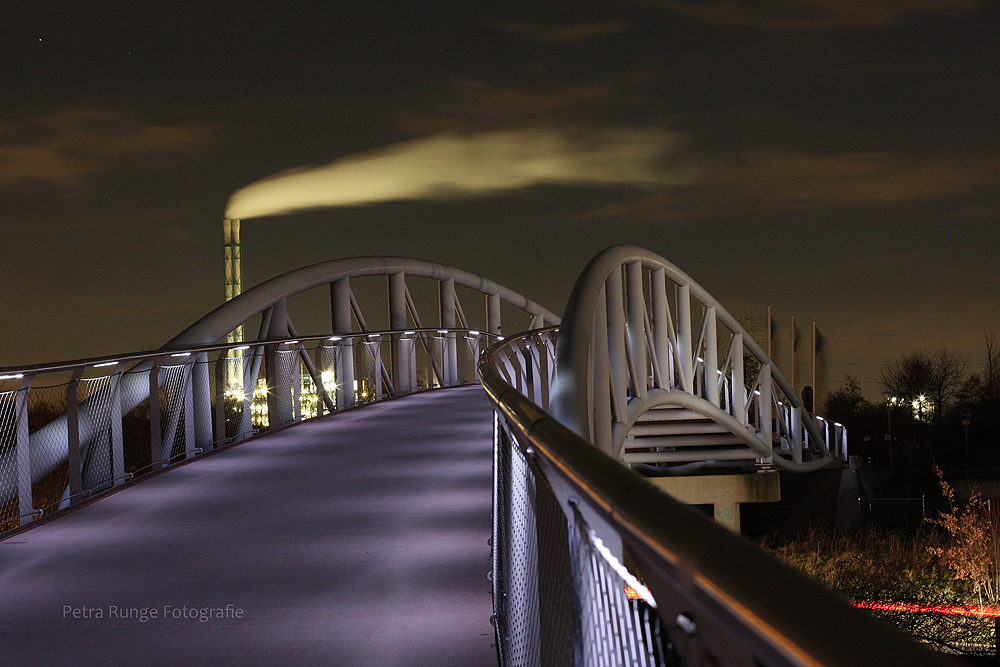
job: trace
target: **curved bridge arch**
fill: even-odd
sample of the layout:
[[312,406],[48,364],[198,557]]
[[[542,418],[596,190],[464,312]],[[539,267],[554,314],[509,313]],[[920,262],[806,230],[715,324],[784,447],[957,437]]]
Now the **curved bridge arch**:
[[[488,328],[490,333],[500,334],[499,304],[503,302],[527,313],[534,318],[528,328],[557,324],[560,318],[538,304],[515,292],[494,282],[460,269],[419,259],[390,256],[370,256],[333,260],[299,268],[266,281],[248,290],[209,313],[165,344],[162,349],[167,350],[215,343],[230,332],[291,296],[327,284],[334,286],[331,296],[334,321],[348,309],[353,310],[356,317],[358,311],[349,288],[350,278],[383,275],[389,277],[390,316],[404,317],[408,308],[413,316],[412,300],[406,298],[405,276],[412,276],[437,280],[443,284],[442,299],[454,298],[455,284],[481,293],[489,297]],[[446,325],[450,315],[457,315],[453,307],[445,301],[441,308],[442,326]],[[333,333],[348,333],[345,322],[341,322],[341,330]],[[407,325],[401,322],[399,328]]]
[[[570,296],[560,329],[556,358],[557,373],[552,392],[552,415],[610,455],[632,462],[657,464],[708,461],[754,461],[790,470],[806,471],[823,467],[833,459],[826,438],[780,371],[732,315],[695,281],[666,259],[636,246],[612,246],[594,257],[579,277]],[[703,418],[723,427],[731,437],[723,446],[709,446],[710,436],[670,440],[667,422],[639,424],[640,420],[658,421],[652,412],[659,407],[685,408],[684,420],[689,425]],[[627,439],[640,451],[627,452]],[[700,330],[693,329],[700,319]]]
[[[418,259],[389,256],[373,256],[332,260],[297,269],[261,283],[211,311],[154,352],[143,352],[96,359],[3,370],[23,379],[18,401],[21,406],[37,376],[54,372],[71,373],[67,394],[67,412],[28,436],[27,422],[18,427],[19,446],[0,454],[0,470],[17,469],[20,475],[0,487],[0,503],[19,498],[21,516],[32,515],[31,487],[70,458],[79,477],[70,476],[66,497],[71,500],[130,478],[122,462],[122,418],[161,391],[166,394],[164,405],[157,406],[151,427],[153,470],[171,459],[176,441],[187,440],[183,449],[189,456],[227,441],[224,418],[212,415],[213,385],[210,366],[215,367],[216,406],[221,402],[222,374],[228,372],[239,386],[237,440],[251,432],[251,403],[259,372],[265,369],[269,388],[267,411],[270,424],[285,424],[297,418],[289,398],[293,372],[278,376],[277,355],[285,355],[284,366],[297,356],[311,376],[323,406],[352,406],[356,398],[348,385],[354,377],[354,353],[374,365],[379,394],[397,395],[418,389],[415,367],[405,365],[417,344],[424,346],[428,363],[428,385],[447,386],[460,382],[458,363],[461,330],[470,330],[456,285],[483,294],[487,337],[501,335],[501,303],[522,311],[531,318],[528,328],[557,324],[560,318],[537,303],[501,285],[461,269]],[[329,283],[332,333],[337,340],[337,378],[343,378],[334,398],[328,394],[313,360],[306,352],[287,309],[287,298]],[[389,331],[370,333],[363,310],[350,287],[352,277],[387,276]],[[408,276],[438,281],[438,307],[432,318],[422,318],[406,284]],[[76,402],[76,389],[84,372],[103,365],[111,369],[100,396]],[[262,316],[258,338],[247,346],[240,341],[218,342],[257,316]],[[386,336],[391,346],[391,368],[382,365],[381,350],[355,338],[362,334],[369,338]],[[253,347],[240,360],[228,359],[233,350]],[[208,360],[209,352],[219,356],[212,365]]]

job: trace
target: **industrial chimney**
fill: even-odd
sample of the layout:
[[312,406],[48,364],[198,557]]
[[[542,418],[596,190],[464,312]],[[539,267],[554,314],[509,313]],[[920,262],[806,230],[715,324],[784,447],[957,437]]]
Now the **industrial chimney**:
[[[228,301],[241,294],[242,288],[240,230],[240,219],[223,219],[224,232],[225,286],[225,300]],[[227,363],[227,371],[226,386],[230,388],[238,388],[242,391],[242,365],[241,360]],[[226,342],[230,344],[241,343],[244,339],[244,330],[242,324],[227,335]]]

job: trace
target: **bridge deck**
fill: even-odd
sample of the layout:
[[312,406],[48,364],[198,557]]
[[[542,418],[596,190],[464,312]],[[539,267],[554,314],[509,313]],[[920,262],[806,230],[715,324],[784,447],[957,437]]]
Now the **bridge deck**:
[[[0,653],[5,664],[73,665],[436,665],[496,665],[488,572],[491,490],[491,410],[479,386],[418,394],[275,432],[162,474],[0,542]],[[174,618],[186,608],[223,618]],[[154,619],[120,618],[146,608],[157,614]]]

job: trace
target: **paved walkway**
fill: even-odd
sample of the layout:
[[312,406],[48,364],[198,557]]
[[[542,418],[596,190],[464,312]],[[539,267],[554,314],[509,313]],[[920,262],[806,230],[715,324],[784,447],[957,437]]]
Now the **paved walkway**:
[[466,387],[425,393],[377,404],[267,435],[162,474],[0,542],[0,663],[12,665],[336,665],[483,667],[496,664],[488,579],[491,493],[491,408],[481,387]]

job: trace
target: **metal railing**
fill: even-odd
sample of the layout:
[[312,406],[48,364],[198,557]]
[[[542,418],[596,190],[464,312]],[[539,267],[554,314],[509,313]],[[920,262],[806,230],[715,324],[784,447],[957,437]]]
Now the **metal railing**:
[[[481,351],[495,336],[474,330],[437,328],[312,337],[192,348],[170,352],[138,353],[116,357],[55,364],[0,375],[0,413],[0,529],[8,529],[138,476],[274,428],[348,408],[432,388],[472,384],[477,381],[475,365]],[[401,357],[390,363],[388,342]]]
[[[321,263],[293,271],[260,284],[208,314],[157,351],[0,370],[0,530],[6,530],[136,476],[247,437],[256,432],[359,404],[427,389],[475,382],[477,353],[486,342],[500,336],[502,306],[528,316],[528,328],[559,322],[559,318],[521,295],[473,274],[435,263],[399,257],[365,257]],[[329,284],[331,334],[300,338],[288,310],[288,299],[304,291]],[[352,288],[351,278],[384,276],[384,304],[388,304],[389,329],[373,332]],[[435,326],[428,327],[408,284],[408,277],[432,282]],[[218,343],[257,317],[260,331],[253,342]],[[466,310],[456,286],[480,296],[481,312]],[[481,331],[469,325],[482,322]]]
[[501,666],[738,665],[856,667],[862,665],[948,665],[953,663],[847,604],[843,599],[692,508],[680,504],[548,414],[532,397],[545,402],[543,370],[549,362],[555,330],[533,332],[491,346],[479,363],[481,381],[496,407],[493,554],[492,576],[498,652]]
[[[599,254],[585,267],[568,300],[558,352],[558,372],[553,389],[552,414],[582,437],[614,456],[633,463],[740,461],[799,471],[819,469],[835,458],[846,460],[846,434],[842,425],[824,421],[818,426],[774,363],[723,306],[681,270],[657,254],[632,246],[613,246]],[[742,443],[740,447],[678,447],[670,449],[632,442],[637,422],[653,409],[666,407],[684,408],[725,428]]]

